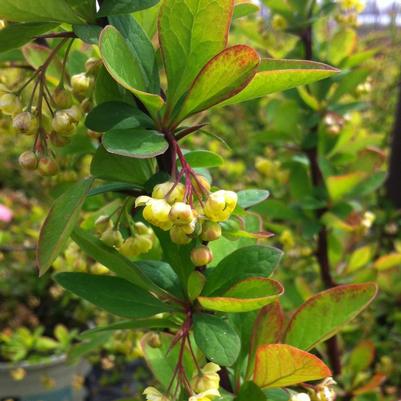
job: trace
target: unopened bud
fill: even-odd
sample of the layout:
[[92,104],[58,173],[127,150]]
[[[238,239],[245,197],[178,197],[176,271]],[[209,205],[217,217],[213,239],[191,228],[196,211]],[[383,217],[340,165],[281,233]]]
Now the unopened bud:
[[194,248],[191,253],[191,260],[194,265],[198,267],[208,265],[213,259],[213,255],[210,249],[206,246],[199,246],[201,247]]
[[62,147],[66,145],[71,142],[70,138],[58,134],[54,131],[52,131],[49,135],[50,143],[56,147]]
[[151,333],[149,336],[149,337],[148,341],[147,341],[151,348],[160,348],[162,344],[161,345],[161,340],[159,335],[156,333]]
[[72,76],[71,79],[71,85],[74,95],[78,97],[86,97],[90,92],[94,84],[94,78],[84,73],[80,73],[82,74],[77,74]]
[[73,100],[71,92],[63,88],[57,87],[54,91],[52,96],[55,107],[59,109],[66,109],[72,106]]
[[176,183],[169,181],[164,183],[156,185],[153,190],[152,197],[156,199],[165,199],[168,203],[172,204],[176,202],[182,202],[184,198],[185,192],[185,186],[181,183]]
[[171,210],[169,216],[173,224],[180,225],[186,225],[191,223],[194,219],[194,214],[192,209],[191,206],[185,203],[181,202],[177,202],[172,205]]
[[209,242],[217,240],[221,237],[222,233],[222,230],[220,224],[215,222],[207,221],[202,226],[201,238],[203,241],[207,241]]
[[38,159],[36,155],[33,151],[25,151],[20,155],[18,160],[21,167],[28,170],[35,170],[38,166]]
[[36,133],[39,127],[39,123],[37,117],[33,115],[29,112],[24,112],[17,114],[13,119],[12,125],[17,132],[20,133],[28,135],[32,135]]
[[96,75],[100,68],[102,64],[101,60],[93,57],[90,57],[85,63],[85,70],[88,75]]
[[116,230],[113,229],[113,228],[109,228],[102,234],[101,238],[101,242],[102,241],[107,245],[111,247],[115,246],[117,247],[121,246],[124,240],[120,231]]
[[184,245],[188,244],[192,241],[192,237],[183,230],[183,226],[173,225],[175,226],[171,227],[170,234],[170,238],[173,243],[180,245]]
[[98,217],[95,222],[95,229],[96,231],[99,235],[104,233],[107,229],[112,227],[112,223],[110,217],[106,215],[101,215],[103,216]]
[[73,105],[73,106],[65,110],[64,111],[69,115],[72,120],[76,123],[80,122],[83,116],[83,113],[81,107],[76,105]]
[[66,111],[57,111],[54,116],[52,122],[52,127],[55,132],[62,135],[67,136],[71,136],[74,132],[76,127],[76,123],[74,121]]
[[38,168],[40,174],[44,176],[50,176],[54,175],[58,172],[58,168],[57,164],[55,160],[49,157],[45,156],[44,156],[39,159]]

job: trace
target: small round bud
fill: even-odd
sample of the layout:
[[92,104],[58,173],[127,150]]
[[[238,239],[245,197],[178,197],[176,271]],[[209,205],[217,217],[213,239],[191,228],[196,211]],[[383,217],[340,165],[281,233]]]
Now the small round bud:
[[32,135],[37,133],[39,127],[39,123],[37,117],[33,115],[29,112],[24,112],[17,114],[13,119],[12,125],[17,132],[20,133],[28,135]]
[[222,233],[221,225],[216,222],[207,221],[203,224],[202,228],[201,237],[202,241],[207,241],[209,242],[217,240],[221,237]]
[[72,141],[68,137],[60,135],[53,131],[49,134],[49,138],[52,145],[53,145],[56,147],[62,147],[66,145]]
[[112,228],[108,228],[102,235],[101,237],[101,241],[102,241],[107,245],[111,247],[115,246],[117,247],[121,246],[124,241],[121,232]]
[[169,181],[164,183],[156,185],[153,190],[152,197],[156,199],[165,199],[168,203],[172,204],[176,202],[182,202],[184,198],[185,192],[185,186],[181,183],[176,183]]
[[54,116],[52,122],[52,127],[55,132],[64,136],[71,136],[75,132],[76,124],[74,121],[66,111],[57,111]]
[[150,336],[149,337],[148,341],[147,341],[151,348],[160,348],[162,344],[161,345],[161,340],[159,335],[156,333],[152,333],[148,335]]
[[194,214],[192,209],[191,206],[185,203],[181,202],[177,202],[172,205],[171,210],[169,216],[173,224],[180,225],[186,225],[191,223],[194,219]]
[[139,255],[140,254],[136,241],[135,237],[128,237],[124,242],[119,248],[118,250],[120,254],[121,254],[127,258],[131,259]]
[[30,151],[25,151],[20,155],[18,160],[21,167],[28,170],[35,170],[38,166],[38,158],[36,154],[34,152]]
[[54,91],[52,96],[55,107],[59,109],[64,109],[68,108],[72,106],[73,100],[71,92],[65,89],[66,88],[57,87]]
[[11,93],[5,93],[7,94],[3,94],[0,98],[0,108],[3,113],[7,115],[14,115],[20,113],[22,110],[22,106],[21,102],[17,96]]
[[71,79],[71,85],[74,95],[80,98],[85,97],[88,95],[93,87],[94,83],[94,78],[84,73],[80,73],[82,74],[77,74],[72,76]]
[[75,105],[73,105],[73,106],[65,110],[64,110],[76,124],[77,123],[83,118],[83,114],[82,110],[79,106]]
[[184,245],[188,244],[192,241],[192,237],[182,229],[186,226],[180,226],[176,225],[172,227],[171,228],[170,233],[169,231],[171,241],[176,244],[180,245]]
[[98,58],[90,57],[85,63],[85,68],[86,74],[91,75],[96,75],[100,68],[102,64],[101,60],[97,59]]
[[191,253],[191,260],[194,265],[198,267],[208,265],[213,259],[213,255],[210,249],[206,246],[199,246],[201,247],[194,248]]
[[135,232],[140,235],[152,235],[153,233],[152,229],[141,222],[138,222],[134,223]]
[[39,173],[43,176],[52,176],[58,173],[58,166],[55,160],[49,157],[45,156],[44,156],[39,159],[38,167]]
[[169,216],[170,211],[172,207],[163,199],[155,199],[147,197],[139,197],[136,201],[136,207],[140,206],[145,205],[143,212],[143,217],[150,223],[160,228],[165,231],[168,231],[172,226],[172,222]]
[[218,390],[220,385],[220,377],[218,373],[221,369],[220,365],[210,362],[205,365],[201,370],[200,374],[195,374],[192,379],[191,384],[196,393],[202,393],[212,389]]
[[107,229],[112,228],[112,222],[109,216],[105,215],[101,215],[103,216],[98,217],[95,222],[95,229],[98,235],[99,234],[100,235],[104,233]]

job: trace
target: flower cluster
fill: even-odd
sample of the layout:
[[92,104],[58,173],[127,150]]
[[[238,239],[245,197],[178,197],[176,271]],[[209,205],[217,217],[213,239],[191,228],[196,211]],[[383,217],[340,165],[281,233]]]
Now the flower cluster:
[[100,216],[95,223],[97,233],[105,244],[111,247],[115,247],[121,254],[130,259],[132,259],[142,254],[148,253],[153,248],[155,241],[155,236],[152,229],[141,222],[137,222],[130,224],[131,235],[127,238],[125,240],[120,231],[113,223],[109,216]]
[[[188,401],[211,401],[221,396],[219,391],[220,381],[220,377],[218,373],[221,369],[216,363],[207,363],[199,372],[194,375],[191,382],[191,386],[194,394],[189,397]],[[172,401],[168,396],[161,393],[160,391],[153,387],[147,387],[144,392],[147,401]]]
[[[195,189],[199,188],[198,193],[206,192],[207,196],[205,202],[200,201],[190,205],[186,201],[186,188],[182,183],[169,181],[155,186],[151,196],[141,196],[136,199],[135,207],[143,207],[143,217],[151,224],[165,231],[169,231],[172,243],[182,245],[189,244],[194,238],[199,237],[201,241],[208,242],[217,240],[221,237],[222,231],[219,223],[228,220],[236,207],[238,198],[236,192],[221,190],[210,193],[210,185],[204,177],[198,175],[193,185]],[[211,252],[207,246],[201,246],[193,250],[191,257],[195,266],[203,266],[211,262],[212,258]]]

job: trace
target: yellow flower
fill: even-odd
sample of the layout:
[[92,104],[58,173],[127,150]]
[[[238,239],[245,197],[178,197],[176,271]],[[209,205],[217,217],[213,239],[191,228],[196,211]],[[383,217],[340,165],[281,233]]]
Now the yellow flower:
[[[221,396],[220,392],[216,389],[211,389],[194,396],[191,396],[188,401],[212,401],[214,398],[219,397]],[[158,401],[160,400],[156,400],[154,401]]]
[[176,202],[182,202],[184,198],[185,192],[185,187],[182,183],[178,183],[173,190],[171,190],[175,183],[170,181],[164,183],[156,185],[153,190],[152,197],[156,199],[165,199],[168,203],[172,204]]
[[172,205],[169,215],[169,216],[174,225],[187,225],[191,223],[194,219],[194,214],[192,209],[191,206],[185,203],[181,202],[177,202]]
[[137,198],[135,203],[136,207],[145,206],[143,213],[144,218],[150,223],[166,231],[168,231],[173,225],[170,219],[169,215],[171,207],[166,200],[162,199],[155,199],[145,196],[141,196]]
[[218,373],[221,369],[217,364],[213,363],[207,363],[201,370],[201,374],[195,375],[192,379],[192,386],[194,390],[198,393],[202,393],[212,389],[217,390],[219,389],[220,381],[220,377]]
[[194,228],[192,231],[192,226],[190,225],[181,226],[177,225],[175,225],[171,228],[170,233],[170,237],[173,243],[180,245],[184,245],[188,244],[192,241],[192,237],[189,235],[194,232]]
[[238,198],[237,193],[230,191],[221,190],[211,194],[208,198],[205,205],[204,209],[204,213],[206,217],[210,220],[215,222],[219,222],[226,221],[230,216],[234,210],[237,204]]
[[170,399],[155,388],[153,387],[149,387],[145,389],[143,393],[146,397],[146,400],[149,401],[170,401]]

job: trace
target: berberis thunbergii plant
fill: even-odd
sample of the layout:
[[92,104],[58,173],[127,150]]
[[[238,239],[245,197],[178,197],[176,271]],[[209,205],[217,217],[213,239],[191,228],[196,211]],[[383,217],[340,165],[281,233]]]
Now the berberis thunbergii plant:
[[[239,193],[214,187],[207,169],[223,163],[220,156],[200,149],[189,151],[182,148],[180,140],[201,130],[208,109],[218,105],[234,104],[329,77],[338,71],[326,65],[309,61],[262,59],[250,46],[227,44],[232,17],[246,14],[247,4],[234,7],[234,0],[165,0],[156,6],[157,0],[103,0],[97,13],[95,0],[1,0],[0,17],[12,22],[1,33],[9,48],[21,46],[37,35],[51,45],[52,50],[30,79],[39,90],[25,111],[17,93],[5,93],[0,99],[0,105],[7,114],[25,113],[14,118],[16,129],[36,136],[28,168],[34,168],[36,159],[54,160],[44,116],[53,113],[50,86],[55,85],[60,110],[54,114],[51,135],[60,137],[71,136],[82,113],[89,109],[87,99],[79,105],[69,102],[64,67],[60,82],[48,81],[46,72],[57,54],[69,42],[63,63],[65,67],[73,40],[78,38],[97,47],[102,63],[91,60],[87,64],[87,73],[70,80],[77,100],[85,99],[96,75],[94,106],[85,119],[86,127],[103,134],[91,166],[92,176],[71,186],[55,203],[42,228],[36,258],[42,275],[47,271],[70,237],[91,257],[108,268],[111,274],[97,275],[77,272],[59,273],[55,278],[60,285],[108,312],[126,319],[110,326],[93,329],[82,336],[89,342],[107,330],[152,330],[141,340],[145,357],[160,386],[145,389],[146,399],[152,401],[270,400],[305,399],[305,391],[316,400],[334,399],[330,368],[316,355],[325,356],[320,344],[332,336],[369,304],[376,294],[376,286],[370,283],[340,286],[315,295],[289,317],[284,315],[279,299],[285,288],[271,277],[282,256],[282,251],[265,245],[268,233],[260,232],[257,218],[246,210],[269,197],[265,190],[245,190]],[[94,225],[79,226],[80,212],[87,198],[99,195],[113,204],[103,208]],[[158,13],[158,40],[160,52],[155,50],[149,38],[155,31],[154,13]],[[324,379],[320,384],[305,383]]]

